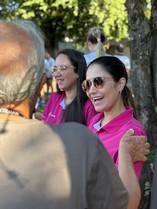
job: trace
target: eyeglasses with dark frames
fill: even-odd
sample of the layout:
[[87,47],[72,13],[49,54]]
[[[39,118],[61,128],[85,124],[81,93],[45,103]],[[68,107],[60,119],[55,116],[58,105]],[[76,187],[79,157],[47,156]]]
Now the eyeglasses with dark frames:
[[91,86],[92,86],[92,84],[98,89],[104,88],[103,87],[108,79],[113,79],[110,77],[106,78],[108,77],[94,77],[92,81],[90,80],[84,80],[82,84],[82,88],[84,92],[88,92],[89,91]]

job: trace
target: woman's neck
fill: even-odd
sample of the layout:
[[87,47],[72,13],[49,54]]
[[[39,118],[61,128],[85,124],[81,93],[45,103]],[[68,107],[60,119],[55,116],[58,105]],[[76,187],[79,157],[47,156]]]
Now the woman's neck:
[[106,111],[104,112],[104,116],[101,122],[101,126],[103,126],[110,122],[110,121],[119,115],[126,110],[125,106],[124,105],[119,108],[113,109],[115,110]]
[[68,91],[65,92],[65,104],[67,105],[71,103],[75,98],[77,95],[77,90],[75,89]]

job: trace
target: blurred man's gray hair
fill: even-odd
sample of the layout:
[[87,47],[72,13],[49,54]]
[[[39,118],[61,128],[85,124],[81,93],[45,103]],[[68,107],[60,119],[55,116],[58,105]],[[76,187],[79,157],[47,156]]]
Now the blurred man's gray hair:
[[44,40],[44,36],[40,29],[33,22],[24,20],[15,20],[11,22],[0,21],[0,78],[0,105],[14,103],[19,102],[34,95],[36,91],[44,71],[44,61],[45,55]]

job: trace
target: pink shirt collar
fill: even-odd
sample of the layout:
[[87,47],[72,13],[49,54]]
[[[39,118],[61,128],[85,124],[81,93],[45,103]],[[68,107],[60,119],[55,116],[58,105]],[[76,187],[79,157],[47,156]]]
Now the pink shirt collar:
[[103,113],[99,113],[99,114],[95,116],[95,118],[93,122],[93,127],[97,133],[98,132],[101,131],[102,128],[104,132],[105,131],[110,133],[114,133],[119,130],[119,128],[125,124],[126,122],[132,118],[133,118],[133,109],[131,107],[127,107],[125,111],[113,119],[109,123],[102,127],[100,125],[102,119],[104,114]]

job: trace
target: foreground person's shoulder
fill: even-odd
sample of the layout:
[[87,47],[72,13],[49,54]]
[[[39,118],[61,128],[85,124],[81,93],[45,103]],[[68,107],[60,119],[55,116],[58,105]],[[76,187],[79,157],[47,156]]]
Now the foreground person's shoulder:
[[87,128],[88,127],[84,125],[79,123],[73,122],[65,122],[67,123],[62,123],[58,125],[53,125],[53,127],[52,125],[53,129],[57,129],[61,131],[61,130],[65,130],[69,131],[73,133],[75,132],[76,133],[75,131],[79,131],[77,132],[81,131],[81,133],[84,133],[91,134],[91,131]]
[[98,138],[84,125],[79,123],[73,122],[65,122],[67,123],[63,123],[58,125],[53,125],[51,126],[53,130],[54,131],[63,136],[64,137],[74,137],[75,140],[79,139],[80,140],[87,140],[91,139],[92,140],[97,141]]

